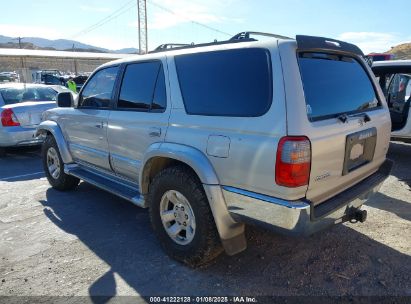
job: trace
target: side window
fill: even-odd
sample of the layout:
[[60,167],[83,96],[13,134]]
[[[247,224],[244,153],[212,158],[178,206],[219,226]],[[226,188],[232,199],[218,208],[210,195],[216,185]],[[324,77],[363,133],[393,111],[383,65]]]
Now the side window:
[[90,80],[86,85],[81,94],[79,102],[79,107],[90,108],[109,108],[114,86],[118,71],[118,67],[110,67],[99,71],[95,74],[94,74]]
[[166,96],[165,79],[164,72],[162,67],[161,65],[158,76],[152,104],[152,111],[163,111],[166,107]]
[[117,108],[122,109],[131,109],[147,111],[163,111],[166,107],[166,103],[165,80],[162,65],[160,61],[156,61],[154,62],[146,62],[130,64],[126,67],[121,87]]
[[270,56],[268,50],[257,48],[217,51],[175,56],[175,61],[186,113],[193,115],[226,116],[247,117],[255,117],[263,115],[269,110],[272,100],[272,77]]

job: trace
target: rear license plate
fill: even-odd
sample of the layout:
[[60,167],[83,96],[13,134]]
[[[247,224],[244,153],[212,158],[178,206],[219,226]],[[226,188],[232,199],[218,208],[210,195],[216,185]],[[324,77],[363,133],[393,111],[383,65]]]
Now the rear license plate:
[[345,175],[364,165],[370,163],[373,159],[375,151],[377,136],[377,128],[371,128],[366,130],[361,131],[347,135],[346,140],[345,157],[343,171],[342,175]]

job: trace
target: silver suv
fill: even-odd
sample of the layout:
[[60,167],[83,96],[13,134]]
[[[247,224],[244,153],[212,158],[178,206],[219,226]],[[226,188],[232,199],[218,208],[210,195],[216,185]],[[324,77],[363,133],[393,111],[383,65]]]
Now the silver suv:
[[363,54],[355,45],[320,37],[298,36],[294,39],[269,34],[263,42],[250,37],[254,33],[244,32],[227,41],[178,47],[170,50],[166,45],[149,54],[111,62],[99,67],[89,79],[76,99],[66,92],[58,96],[59,107],[45,113],[37,134],[46,136],[42,154],[44,169],[52,188],[69,191],[77,186],[80,179],[117,195],[141,207],[148,208],[153,228],[165,251],[174,258],[193,266],[208,262],[224,250],[231,256],[246,249],[245,224],[259,225],[277,232],[298,235],[308,235],[336,223],[365,220],[367,213],[359,208],[379,187],[389,174],[393,163],[385,158],[389,145],[391,124],[389,112],[383,95],[368,66],[362,58]]

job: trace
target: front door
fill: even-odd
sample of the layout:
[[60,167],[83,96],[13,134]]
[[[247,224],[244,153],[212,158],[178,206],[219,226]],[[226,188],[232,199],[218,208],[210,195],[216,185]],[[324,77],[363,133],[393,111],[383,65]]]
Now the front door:
[[61,124],[68,142],[70,151],[74,159],[79,162],[106,170],[111,170],[109,159],[108,143],[107,138],[107,123],[113,96],[113,91],[118,72],[118,66],[107,68],[97,71],[87,83],[81,93],[79,97],[78,107],[73,110],[62,118]]
[[411,91],[411,74],[404,74],[394,74],[391,79],[387,93],[387,101],[390,111],[391,118],[392,122],[392,127],[393,131],[399,130],[403,128],[407,121],[411,98],[410,99]]

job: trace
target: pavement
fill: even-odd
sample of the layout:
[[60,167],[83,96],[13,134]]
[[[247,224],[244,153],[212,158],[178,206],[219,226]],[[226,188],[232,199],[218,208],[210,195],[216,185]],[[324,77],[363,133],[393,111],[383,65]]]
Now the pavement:
[[224,254],[208,266],[193,269],[172,260],[162,251],[151,229],[147,211],[83,182],[76,190],[69,192],[58,192],[50,187],[42,172],[38,149],[12,149],[5,158],[0,159],[0,296],[106,296],[108,300],[115,295],[139,295],[149,303],[151,296],[219,296],[245,295],[260,296],[357,296],[411,296],[411,191],[411,145],[393,141],[390,146],[389,157],[396,162],[392,174],[386,181],[378,194],[364,207],[368,212],[368,220],[364,223],[338,225],[330,229],[307,238],[296,238],[280,236],[257,228],[247,227],[248,250],[230,258]]

